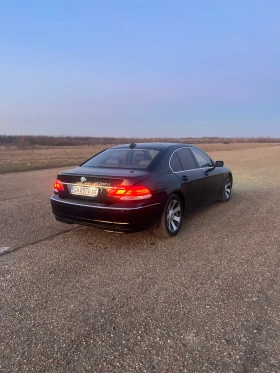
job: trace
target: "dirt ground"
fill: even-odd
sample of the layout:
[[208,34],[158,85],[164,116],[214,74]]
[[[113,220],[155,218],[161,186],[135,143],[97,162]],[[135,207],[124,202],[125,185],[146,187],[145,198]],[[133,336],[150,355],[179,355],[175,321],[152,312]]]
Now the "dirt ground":
[[[12,172],[33,170],[57,167],[66,167],[72,165],[78,165],[100,151],[112,145],[108,144],[109,145],[84,146],[46,147],[31,149],[23,149],[0,147],[0,173],[5,173]],[[199,146],[206,151],[214,151],[231,150],[260,147],[274,146],[278,146],[278,144],[266,144],[252,143],[248,144],[236,143],[231,144],[200,144]]]
[[280,373],[280,176],[280,145],[209,151],[214,160],[223,160],[232,170],[234,179],[232,199],[227,204],[215,203],[185,215],[182,228],[176,237],[168,240],[159,238],[148,231],[127,235],[109,233],[86,227],[70,226],[56,222],[51,212],[49,200],[58,168],[0,175],[0,248],[9,247],[10,251],[0,257],[0,372],[113,373],[213,373]]

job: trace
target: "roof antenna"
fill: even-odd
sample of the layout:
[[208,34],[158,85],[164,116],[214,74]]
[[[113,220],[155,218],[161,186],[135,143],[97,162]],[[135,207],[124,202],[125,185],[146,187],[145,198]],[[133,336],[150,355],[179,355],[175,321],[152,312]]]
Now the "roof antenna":
[[134,149],[136,146],[136,144],[135,143],[131,143],[130,145],[130,149]]

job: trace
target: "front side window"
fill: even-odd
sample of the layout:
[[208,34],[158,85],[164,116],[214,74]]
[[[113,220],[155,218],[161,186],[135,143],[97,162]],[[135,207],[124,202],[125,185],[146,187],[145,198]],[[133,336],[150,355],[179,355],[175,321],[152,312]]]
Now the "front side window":
[[205,168],[214,166],[211,160],[201,149],[197,148],[192,148],[191,150],[198,163],[200,168]]
[[158,150],[150,149],[108,149],[98,154],[83,164],[82,166],[89,167],[94,167],[117,168],[146,169],[159,152]]
[[188,148],[180,148],[182,149],[178,149],[177,152],[176,152],[182,165],[184,171],[185,170],[192,170],[197,168],[194,161],[193,157]]

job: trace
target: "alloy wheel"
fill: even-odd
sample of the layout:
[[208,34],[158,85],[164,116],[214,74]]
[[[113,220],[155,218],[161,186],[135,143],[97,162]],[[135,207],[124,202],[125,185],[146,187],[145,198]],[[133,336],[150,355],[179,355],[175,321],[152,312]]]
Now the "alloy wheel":
[[228,200],[230,198],[231,192],[231,183],[230,179],[227,179],[225,185],[225,198]]
[[174,200],[171,200],[169,205],[168,206],[166,214],[167,227],[170,232],[174,234],[179,229],[181,221],[182,215],[181,207],[179,202],[177,200],[173,199]]

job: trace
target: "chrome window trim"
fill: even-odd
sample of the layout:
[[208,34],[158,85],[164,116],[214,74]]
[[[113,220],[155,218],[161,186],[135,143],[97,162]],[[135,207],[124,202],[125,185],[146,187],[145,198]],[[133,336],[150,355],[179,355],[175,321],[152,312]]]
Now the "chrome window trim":
[[[171,159],[175,152],[176,152],[181,149],[188,149],[195,148],[194,146],[190,147],[185,146],[178,148],[174,150],[170,157],[169,162],[169,167],[173,173],[179,173],[183,172],[196,170],[200,170],[201,168],[190,169],[186,170],[178,171],[173,171],[173,170],[171,166]],[[178,156],[179,160],[181,159]]]
[[128,210],[126,211],[136,210],[140,209],[157,205],[161,204],[160,203],[156,203],[144,206],[127,208],[116,207],[98,206],[94,206],[86,204],[76,203],[53,198],[53,196],[49,199],[51,200],[58,203],[62,203],[67,204],[79,206],[93,208],[109,210]]
[[[214,167],[214,163],[211,157],[207,154],[201,149],[199,147],[193,146],[183,146],[185,147],[176,148],[178,149],[174,150],[170,157],[169,162],[169,167],[173,173],[180,173],[190,171],[198,170],[202,170],[206,168],[212,168],[210,167],[200,167],[193,169],[184,170],[180,171],[173,171],[173,170],[170,163],[171,161],[171,159],[174,153],[181,149],[185,149],[183,148],[190,149],[198,149],[200,150],[207,155],[212,162]],[[181,159],[178,156],[179,160]]]

